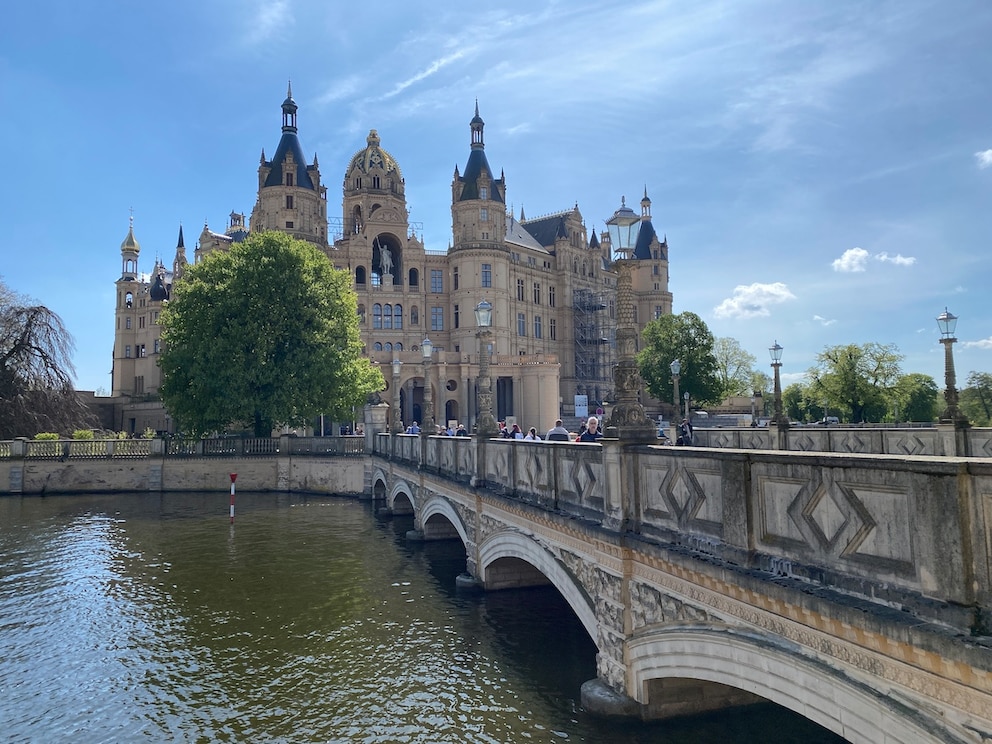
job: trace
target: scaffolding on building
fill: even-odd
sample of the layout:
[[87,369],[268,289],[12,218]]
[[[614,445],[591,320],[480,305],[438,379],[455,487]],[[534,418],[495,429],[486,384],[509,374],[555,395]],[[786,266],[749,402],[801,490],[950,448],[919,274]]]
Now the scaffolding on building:
[[613,382],[613,369],[615,362],[615,324],[608,312],[608,298],[605,292],[598,292],[588,289],[576,289],[573,295],[573,306],[575,337],[575,373],[577,392],[587,394],[591,402],[600,402],[612,398]]

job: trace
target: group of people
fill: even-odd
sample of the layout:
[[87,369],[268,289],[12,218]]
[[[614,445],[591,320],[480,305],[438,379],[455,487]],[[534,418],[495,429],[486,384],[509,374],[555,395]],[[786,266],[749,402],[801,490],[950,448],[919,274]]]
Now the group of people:
[[[507,427],[503,421],[499,422],[499,436],[504,438],[537,441],[544,439],[548,441],[573,441],[573,435],[564,427],[561,419],[557,419],[553,428],[548,431],[543,438],[534,427],[530,427],[525,435],[518,424],[514,423],[511,427]],[[586,422],[581,425],[578,434],[574,437],[575,441],[592,442],[601,439],[603,435],[599,427],[599,419],[595,416],[590,416]]]
[[[470,435],[463,424],[459,423],[454,429],[450,426],[436,425],[436,430],[434,434],[440,436],[452,436],[469,437]],[[413,421],[405,430],[405,434],[421,434],[422,430],[417,421]]]

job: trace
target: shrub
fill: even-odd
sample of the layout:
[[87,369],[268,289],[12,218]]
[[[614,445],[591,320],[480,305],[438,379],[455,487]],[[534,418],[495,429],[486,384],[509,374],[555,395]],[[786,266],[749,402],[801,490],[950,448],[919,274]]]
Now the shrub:
[[155,437],[156,433],[154,429],[148,427],[142,432],[141,438],[146,439],[151,439]]
[[94,434],[91,429],[78,429],[73,432],[72,437],[73,440],[94,440]]
[[38,441],[44,441],[59,440],[61,436],[57,433],[51,432],[43,432],[35,435],[34,439]]

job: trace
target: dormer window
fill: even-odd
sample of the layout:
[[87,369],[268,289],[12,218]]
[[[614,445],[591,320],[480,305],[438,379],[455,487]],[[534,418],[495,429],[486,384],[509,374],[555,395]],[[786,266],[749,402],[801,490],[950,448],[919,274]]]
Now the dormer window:
[[488,199],[488,188],[484,186],[479,188],[479,197],[483,200]]
[[292,171],[285,174],[285,185],[291,187],[294,185],[294,180]]

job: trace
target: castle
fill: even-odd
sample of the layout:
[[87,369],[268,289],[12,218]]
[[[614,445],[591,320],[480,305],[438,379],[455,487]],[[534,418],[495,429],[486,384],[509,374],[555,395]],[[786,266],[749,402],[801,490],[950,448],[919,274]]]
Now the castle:
[[[232,213],[224,234],[203,227],[194,254],[194,262],[257,231],[277,230],[316,244],[337,268],[350,272],[356,293],[365,353],[381,366],[387,385],[381,399],[392,403],[397,384],[402,422],[423,421],[425,371],[431,378],[434,421],[474,424],[478,413],[476,392],[480,353],[489,353],[495,417],[546,431],[557,417],[581,413],[583,399],[592,411],[612,399],[616,325],[616,279],[609,233],[588,235],[578,207],[533,219],[507,209],[505,174],[496,175],[488,162],[478,104],[470,124],[470,148],[464,171],[454,170],[451,188],[452,237],[447,250],[427,249],[409,219],[401,167],[373,129],[343,172],[341,218],[328,218],[327,199],[316,156],[308,164],[298,134],[297,107],[290,88],[282,105],[282,134],[271,160],[262,153],[258,169],[258,196],[247,225],[243,214]],[[156,359],[161,350],[158,316],[188,264],[181,226],[172,269],[157,261],[150,275],[138,273],[140,250],[132,222],[121,248],[122,269],[117,288],[112,394],[115,404],[115,427],[126,432],[175,430],[157,395],[161,375]],[[649,321],[673,310],[668,287],[668,246],[651,225],[651,203],[645,189],[633,259],[634,318],[639,331]],[[483,299],[492,304],[492,328],[483,351],[474,312]],[[428,368],[422,360],[421,345],[426,336],[435,348]],[[313,422],[318,434],[326,424]]]

